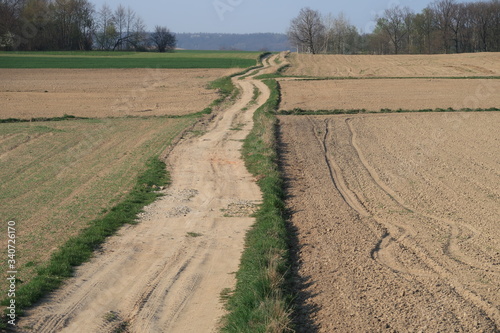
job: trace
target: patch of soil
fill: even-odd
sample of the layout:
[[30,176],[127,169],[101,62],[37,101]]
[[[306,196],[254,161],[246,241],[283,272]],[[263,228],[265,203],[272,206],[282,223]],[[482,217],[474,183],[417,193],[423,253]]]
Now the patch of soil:
[[379,111],[383,109],[402,110],[443,109],[451,108],[458,110],[467,108],[471,109],[500,107],[500,80],[490,79],[476,79],[472,80],[458,79],[374,79],[360,80],[351,80],[301,81],[281,81],[282,95],[282,102],[279,109],[290,110],[297,108],[305,110],[332,110],[339,109],[343,110],[362,109],[369,111]]
[[496,53],[472,53],[470,54],[432,55],[324,55],[294,54],[289,57],[292,67],[286,70],[286,75],[302,75],[318,77],[460,77],[483,76],[500,76],[500,55]]
[[500,136],[497,128],[500,121],[500,113],[467,113],[437,114],[424,114],[311,117],[280,117],[281,154],[288,185],[287,205],[291,214],[290,224],[296,235],[294,253],[297,263],[293,270],[298,291],[298,331],[340,332],[497,332],[500,326],[500,226],[498,222],[500,202]]
[[96,118],[109,117],[182,115],[200,112],[219,96],[217,91],[205,89],[208,83],[220,77],[237,72],[237,69],[46,69],[0,69],[0,99],[2,103],[0,110],[0,118],[19,118],[24,119],[40,117],[61,117],[66,114],[75,116]]

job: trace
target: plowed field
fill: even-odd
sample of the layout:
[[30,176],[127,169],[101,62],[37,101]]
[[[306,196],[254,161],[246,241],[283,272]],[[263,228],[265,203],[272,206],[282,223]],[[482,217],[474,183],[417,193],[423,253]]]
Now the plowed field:
[[297,265],[294,269],[298,283],[299,331],[348,332],[497,332],[500,327],[500,148],[500,113],[418,113],[414,114],[312,117],[280,117],[280,134],[284,170],[288,183],[288,206],[292,214],[291,223],[296,230],[296,244],[294,253]]
[[66,114],[81,117],[101,118],[106,117],[141,116],[184,115],[201,111],[219,96],[217,91],[205,89],[208,83],[218,78],[242,70],[240,69],[0,69],[0,118],[15,118],[60,117]]
[[473,80],[459,79],[389,79],[359,80],[350,80],[300,81],[281,81],[281,85],[283,98],[280,108],[284,110],[291,110],[298,108],[305,110],[331,110],[340,109],[344,110],[363,109],[370,111],[379,111],[383,109],[390,109],[395,110],[399,109],[410,110],[433,109],[440,108],[444,109],[451,108],[458,110],[467,108],[471,109],[500,107],[500,80],[494,79],[477,79]]
[[295,54],[288,58],[292,66],[286,71],[286,75],[299,75],[327,77],[460,77],[483,76],[500,76],[500,53],[477,53],[475,54],[430,55],[322,55]]

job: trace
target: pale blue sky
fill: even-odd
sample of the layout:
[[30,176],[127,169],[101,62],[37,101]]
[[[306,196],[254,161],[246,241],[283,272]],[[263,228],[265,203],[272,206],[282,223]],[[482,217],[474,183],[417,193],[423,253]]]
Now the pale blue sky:
[[142,17],[150,31],[156,25],[167,26],[171,31],[179,33],[186,32],[237,33],[272,32],[282,33],[286,32],[291,19],[296,17],[302,7],[309,7],[326,14],[330,12],[336,15],[342,12],[362,32],[371,32],[374,26],[374,19],[377,14],[381,14],[384,10],[396,4],[409,7],[419,12],[434,0],[365,0],[337,1],[315,0],[247,0],[143,0],[139,1],[125,0],[90,0],[98,9],[106,2],[113,10],[120,4],[131,7]]

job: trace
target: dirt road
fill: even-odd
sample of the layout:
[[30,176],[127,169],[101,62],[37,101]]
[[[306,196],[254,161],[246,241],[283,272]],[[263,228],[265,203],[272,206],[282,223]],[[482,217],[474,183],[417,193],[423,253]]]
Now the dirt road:
[[[42,304],[28,312],[26,317],[20,322],[20,327],[31,327],[25,332],[112,332],[120,328],[130,332],[211,332],[216,331],[224,309],[219,297],[225,288],[233,288],[235,281],[233,272],[237,271],[246,232],[254,221],[249,216],[261,199],[260,191],[253,178],[247,171],[241,158],[242,141],[251,129],[253,112],[270,96],[267,87],[259,81],[247,79],[234,81],[242,89],[242,95],[232,107],[217,114],[208,126],[206,134],[184,139],[173,150],[167,160],[173,181],[162,198],[147,208],[138,225],[126,227],[104,245],[101,253],[77,270],[76,276],[68,281],[63,288],[47,297]],[[261,91],[257,103],[251,103],[255,86]]]

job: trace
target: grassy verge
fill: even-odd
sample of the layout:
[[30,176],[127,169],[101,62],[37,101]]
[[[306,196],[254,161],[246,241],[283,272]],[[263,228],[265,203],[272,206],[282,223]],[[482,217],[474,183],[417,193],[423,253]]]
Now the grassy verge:
[[[75,267],[89,260],[96,249],[108,237],[112,235],[121,227],[126,224],[135,222],[137,214],[141,212],[143,207],[151,203],[161,195],[155,191],[158,186],[168,185],[169,179],[165,164],[156,157],[148,160],[146,171],[139,177],[135,186],[122,202],[113,207],[104,217],[95,220],[77,236],[71,239],[53,254],[49,262],[38,269],[37,274],[30,282],[21,285],[16,292],[16,304],[17,314],[21,315],[23,310],[32,305],[47,293],[59,287],[64,280],[72,276]],[[2,305],[7,306],[9,300],[3,300]],[[5,315],[3,325],[7,324]]]
[[50,118],[44,117],[35,118],[27,119],[9,118],[5,119],[0,119],[0,124],[5,123],[12,123],[33,122],[43,122],[56,121],[77,120],[85,120],[90,118],[78,117],[70,115],[65,115],[62,117],[54,117]]
[[278,158],[276,150],[276,130],[277,120],[274,113],[278,106],[280,97],[276,81],[272,80],[265,81],[271,90],[271,96],[267,102],[254,113],[254,127],[244,144],[243,153],[248,170],[259,179],[258,183],[263,193],[263,203],[260,209],[256,214],[256,223],[246,236],[246,248],[242,256],[240,268],[237,274],[237,283],[235,291],[228,301],[227,305],[230,312],[225,320],[223,332],[282,332],[291,330],[291,298],[287,278],[289,264],[288,243],[288,235],[286,227],[283,183],[278,165]]
[[[226,76],[213,81],[208,85],[208,89],[215,89],[219,91],[220,97],[213,102],[208,108],[203,111],[206,113],[210,113],[214,107],[216,107],[222,104],[228,99],[230,101],[234,101],[239,93],[239,91],[232,81],[233,77],[242,76],[243,79],[247,75],[251,75],[251,71],[262,67],[262,65],[260,64],[257,66],[250,67],[241,72],[236,73],[229,76]],[[259,57],[259,63],[261,63],[264,58],[271,53],[262,53]]]
[[256,77],[256,79],[261,79],[259,80],[268,79],[280,78],[287,77],[291,77],[284,74],[287,69],[292,66],[289,64],[285,64],[277,69],[275,73],[268,74],[264,74]]
[[347,109],[324,110],[307,110],[296,108],[292,110],[280,110],[278,115],[331,115],[354,114],[369,114],[392,113],[414,113],[437,112],[489,112],[500,111],[500,108],[476,109],[471,109],[467,108],[461,109],[455,109],[451,108],[443,109],[442,108],[430,109],[410,110],[400,109],[392,110],[394,109],[382,109],[379,111],[368,111],[364,109],[353,109],[345,110]]
[[292,65],[286,65],[282,66],[276,73],[266,74],[256,77],[258,79],[286,78],[292,78],[296,81],[329,81],[358,80],[406,80],[413,79],[436,80],[467,80],[471,79],[476,80],[482,79],[481,80],[487,79],[496,80],[500,79],[500,76],[471,76],[469,77],[465,76],[449,77],[445,76],[425,77],[394,77],[384,76],[376,77],[378,76],[368,77],[357,76],[339,77],[322,77],[302,75],[286,75],[285,72]]

